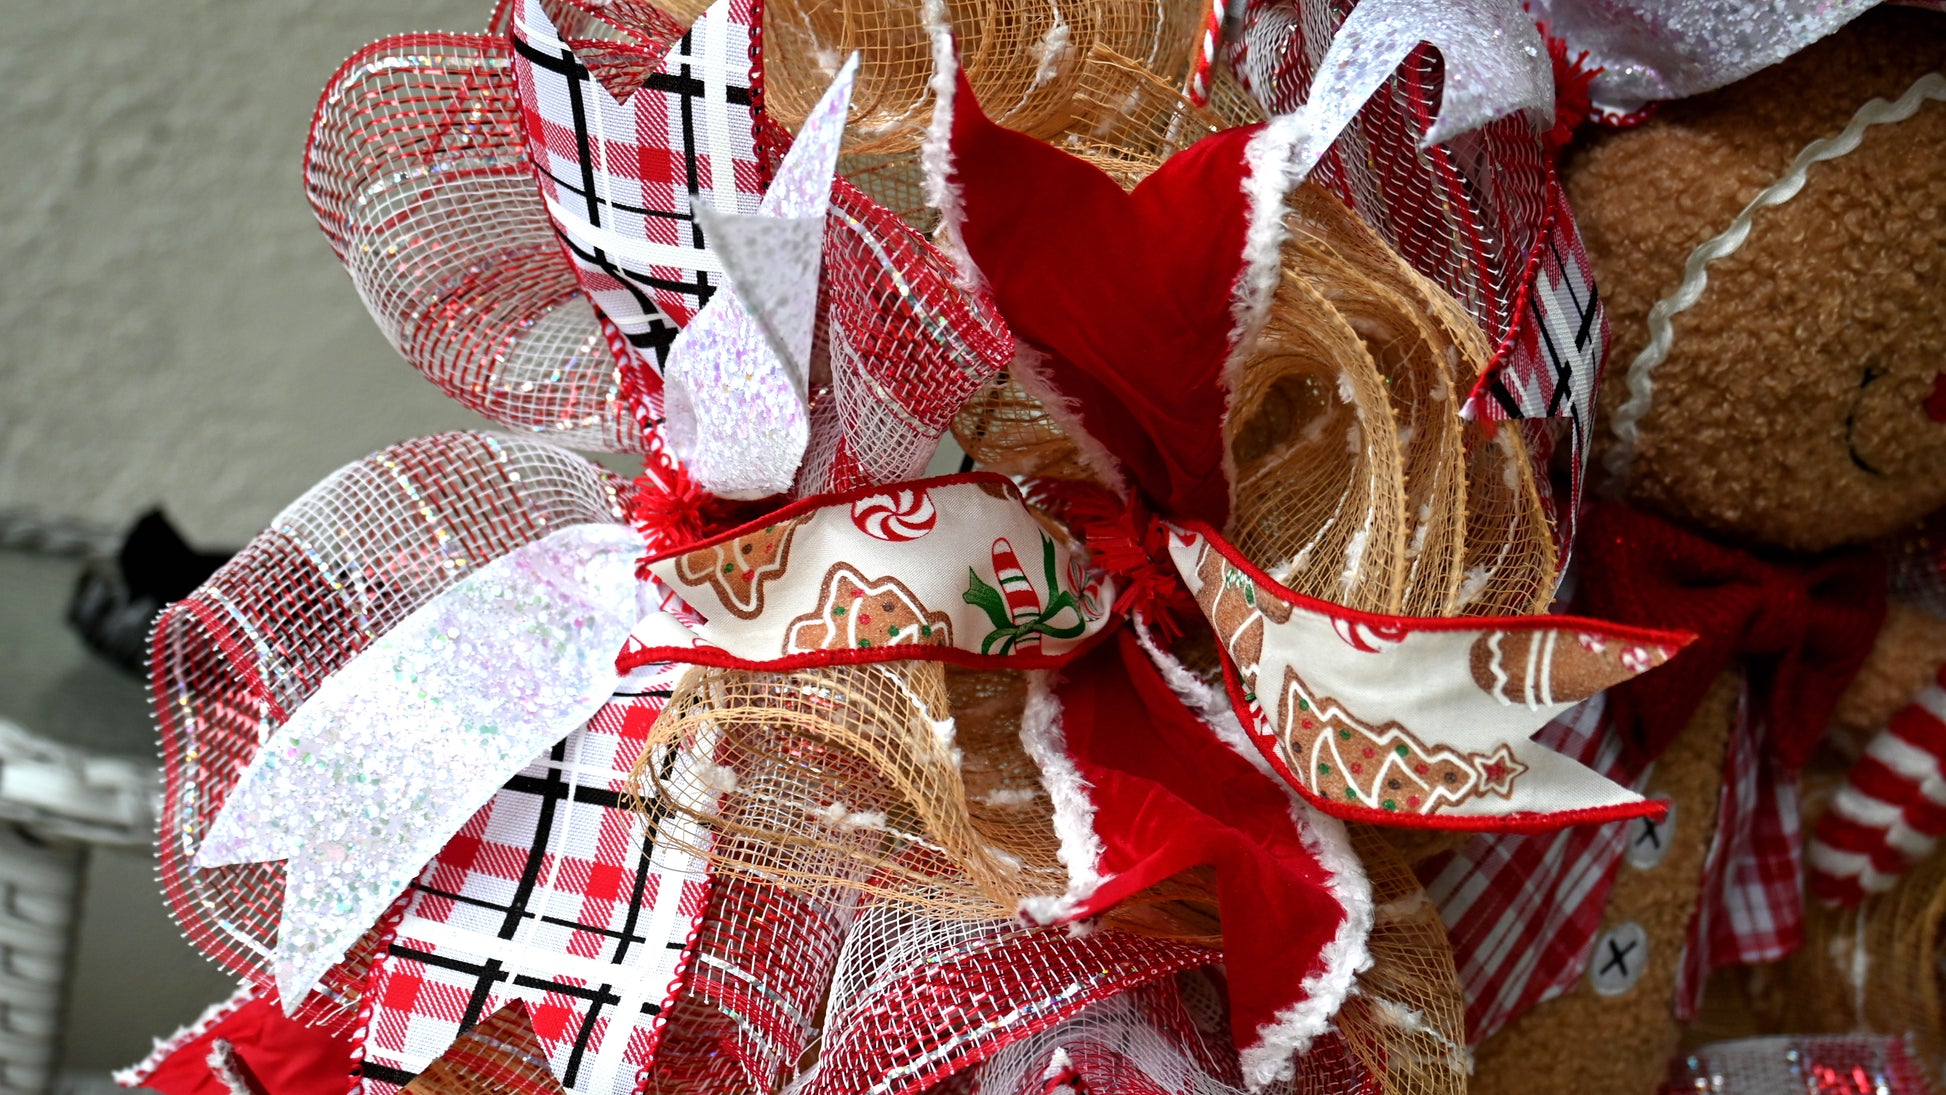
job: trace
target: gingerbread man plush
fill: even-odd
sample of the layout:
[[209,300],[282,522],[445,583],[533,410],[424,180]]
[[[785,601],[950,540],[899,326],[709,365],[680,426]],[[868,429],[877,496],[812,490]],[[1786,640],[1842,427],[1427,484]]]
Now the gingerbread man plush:
[[1591,507],[1579,548],[1578,608],[1598,617],[1695,631],[1698,641],[1664,668],[1610,695],[1606,717],[1640,786],[1672,804],[1668,820],[1627,834],[1582,977],[1563,993],[1531,1009],[1478,1046],[1475,1091],[1647,1092],[1655,1089],[1714,968],[1781,959],[1802,937],[1802,825],[1796,788],[1806,766],[1841,766],[1859,742],[1931,679],[1946,657],[1946,621],[1887,601],[1883,565],[1867,545],[1909,527],[1946,501],[1946,95],[1946,42],[1946,15],[1887,8],[1869,13],[1791,58],[1721,90],[1665,105],[1643,124],[1597,138],[1570,157],[1567,184],[1614,328],[1612,363],[1600,405],[1610,497]]

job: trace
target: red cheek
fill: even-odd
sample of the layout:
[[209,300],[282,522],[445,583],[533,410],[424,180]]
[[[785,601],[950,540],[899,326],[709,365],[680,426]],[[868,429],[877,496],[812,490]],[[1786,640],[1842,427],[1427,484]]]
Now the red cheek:
[[1935,422],[1946,423],[1946,372],[1941,372],[1936,374],[1932,389],[1923,404],[1927,416]]

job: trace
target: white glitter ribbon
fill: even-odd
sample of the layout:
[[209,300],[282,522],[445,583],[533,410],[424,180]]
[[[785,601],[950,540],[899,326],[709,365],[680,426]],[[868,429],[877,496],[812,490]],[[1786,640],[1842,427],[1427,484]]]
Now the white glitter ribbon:
[[457,831],[511,776],[595,714],[616,689],[615,655],[644,609],[634,566],[643,544],[632,528],[585,523],[564,528],[493,561],[421,606],[325,681],[259,752],[231,792],[196,855],[197,868],[285,859],[286,886],[274,966],[285,1009],[294,1009]]
[[[1512,0],[1362,0],[1346,18],[1320,62],[1306,102],[1292,112],[1276,116],[1252,139],[1248,148],[1250,209],[1245,248],[1246,272],[1238,287],[1239,336],[1256,329],[1264,318],[1279,275],[1285,195],[1306,178],[1361,109],[1423,41],[1439,49],[1445,64],[1441,106],[1422,140],[1426,146],[1439,143],[1516,112],[1526,112],[1537,128],[1551,124],[1554,106],[1552,65],[1536,26]],[[1268,87],[1276,78],[1272,72],[1244,72],[1247,83]],[[1276,64],[1275,51],[1258,51],[1260,63]]]
[[1877,4],[1877,0],[1735,0],[1731,2],[1699,2],[1695,0],[1531,0],[1534,17],[1548,24],[1550,33],[1567,41],[1571,53],[1589,52],[1586,67],[1603,69],[1592,81],[1591,96],[1596,108],[1626,114],[1650,101],[1685,97],[1726,85],[1791,56]]
[[1346,18],[1319,65],[1307,100],[1296,112],[1274,120],[1271,127],[1285,129],[1293,185],[1307,175],[1356,114],[1422,41],[1438,48],[1445,64],[1440,110],[1422,142],[1433,145],[1523,110],[1541,127],[1552,122],[1554,93],[1551,63],[1538,30],[1518,5],[1508,0],[1363,0]]
[[673,344],[665,376],[666,437],[692,477],[711,493],[730,498],[761,498],[787,491],[795,479],[809,440],[808,383],[826,213],[857,63],[854,53],[805,122],[754,216],[695,211],[710,246],[730,279],[682,331]]

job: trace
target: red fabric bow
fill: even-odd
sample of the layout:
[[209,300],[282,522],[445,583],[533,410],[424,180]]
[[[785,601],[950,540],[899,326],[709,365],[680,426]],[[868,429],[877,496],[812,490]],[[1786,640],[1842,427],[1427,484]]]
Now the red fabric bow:
[[1611,708],[1647,760],[1658,756],[1684,727],[1715,678],[1740,660],[1749,669],[1759,709],[1768,716],[1769,739],[1779,759],[1792,769],[1802,766],[1826,727],[1836,703],[1867,657],[1884,618],[1886,582],[1883,561],[1868,552],[1845,553],[1806,561],[1760,557],[1744,550],[1719,544],[1662,519],[1613,503],[1596,503],[1585,517],[1579,601],[1587,614],[1628,624],[1693,631],[1700,637],[1649,678],[1633,680],[1610,691]]
[[[1304,840],[1295,818],[1302,810],[1280,786],[1222,743],[1177,699],[1131,631],[1124,628],[1113,647],[1103,646],[1069,667],[1059,689],[1070,754],[1093,793],[1105,880],[1080,906],[1080,915],[1093,915],[1199,865],[1214,867],[1235,1044],[1247,1051],[1287,1017],[1279,1014],[1311,979],[1331,976],[1331,946],[1350,912],[1333,890],[1330,872]],[[1355,933],[1362,949],[1363,926]]]
[[[1243,264],[1247,212],[1245,149],[1257,126],[1223,131],[1177,153],[1127,193],[1103,171],[1040,140],[1002,128],[984,117],[963,74],[953,103],[952,154],[963,211],[959,234],[1015,336],[1047,352],[1052,381],[1077,409],[1082,426],[1126,468],[1135,491],[1126,504],[1075,490],[1041,494],[1082,529],[1097,560],[1124,579],[1117,610],[1136,612],[1165,634],[1196,614],[1166,554],[1167,532],[1147,511],[1223,524],[1230,510],[1221,425],[1227,398],[1221,375],[1231,350],[1232,298]],[[1215,738],[1171,690],[1132,634],[1124,630],[1114,648],[1103,647],[1068,669],[1058,688],[1070,753],[1091,790],[1107,880],[1080,905],[1088,916],[1194,867],[1212,867],[1221,908],[1235,1038],[1248,1060],[1286,1018],[1278,1010],[1306,995],[1349,913],[1327,886],[1328,874],[1300,836],[1288,793]],[[1310,1037],[1292,1032],[1284,1054]]]
[[1230,349],[1232,293],[1243,266],[1247,214],[1245,148],[1258,126],[1215,133],[1172,157],[1129,192],[1094,166],[1035,138],[1000,127],[984,117],[963,74],[953,104],[954,177],[963,197],[962,241],[991,286],[999,310],[1017,337],[1048,352],[1054,386],[1077,403],[1082,423],[1122,464],[1162,512],[1224,524],[1229,505],[1221,429],[1226,396],[1220,377]]
[[353,1044],[343,1034],[286,1017],[275,996],[253,996],[246,990],[215,1015],[179,1036],[134,1070],[129,1084],[169,1095],[236,1095],[232,1082],[217,1074],[212,1052],[217,1051],[223,1068],[249,1089],[273,1095],[341,1095],[353,1065]]

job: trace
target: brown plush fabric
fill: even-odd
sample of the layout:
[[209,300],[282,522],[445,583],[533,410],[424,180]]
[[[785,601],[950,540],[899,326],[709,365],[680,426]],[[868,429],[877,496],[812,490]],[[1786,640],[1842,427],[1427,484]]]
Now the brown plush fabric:
[[[1811,169],[1805,190],[1784,205],[1760,212],[1744,248],[1710,266],[1710,283],[1696,306],[1676,318],[1673,352],[1656,370],[1656,391],[1629,491],[1635,502],[1751,544],[1815,551],[1892,532],[1946,502],[1946,425],[1929,421],[1921,408],[1946,360],[1946,103],[1931,102],[1908,121],[1870,129],[1858,151]],[[1602,138],[1569,165],[1567,184],[1614,328],[1603,410],[1620,407],[1627,367],[1646,341],[1650,306],[1680,284],[1684,260],[1697,244],[1715,235],[1813,139],[1837,133],[1868,98],[1895,98],[1925,71],[1946,69],[1946,16],[1896,8],[1869,13],[1839,34],[1728,89],[1667,106],[1645,126]]]
[[1895,602],[1888,605],[1887,616],[1874,650],[1839,702],[1833,717],[1834,729],[1844,732],[1860,750],[1884,726],[1893,713],[1910,702],[1916,693],[1933,681],[1937,671],[1946,661],[1946,620],[1920,609]]
[[[1630,920],[1642,926],[1648,936],[1648,967],[1629,991],[1613,997],[1598,995],[1585,977],[1568,993],[1531,1010],[1478,1047],[1471,1095],[1530,1095],[1546,1091],[1587,1095],[1641,1095],[1654,1090],[1681,1038],[1671,1010],[1682,951],[1699,892],[1704,860],[1714,828],[1721,772],[1740,687],[1736,674],[1725,674],[1713,684],[1692,720],[1657,764],[1646,794],[1671,800],[1675,815],[1670,847],[1661,861],[1646,870],[1622,863],[1603,919],[1603,930]],[[1599,938],[1590,971],[1601,961]]]
[[[1929,102],[1907,121],[1869,128],[1858,150],[1812,168],[1800,195],[1758,214],[1743,248],[1709,266],[1709,282],[1698,304],[1675,318],[1673,351],[1654,372],[1654,396],[1625,493],[1633,504],[1761,551],[1819,552],[1893,533],[1946,503],[1946,427],[1922,408],[1946,366],[1946,103]],[[1784,63],[1719,92],[1666,106],[1643,127],[1603,137],[1578,153],[1566,169],[1567,185],[1614,331],[1596,441],[1611,443],[1607,417],[1624,403],[1629,365],[1648,340],[1647,314],[1682,281],[1684,262],[1696,245],[1724,231],[1753,196],[1780,178],[1806,144],[1838,133],[1869,98],[1898,98],[1922,73],[1946,70],[1946,15],[1882,8]],[[1578,1095],[1651,1091],[1684,1035],[1671,1010],[1678,960],[1695,902],[1736,692],[1734,673],[1718,681],[1695,718],[1655,767],[1654,781],[1678,802],[1677,844],[1654,871],[1622,867],[1604,923],[1635,920],[1650,934],[1651,966],[1629,993],[1601,998],[1587,985],[1537,1008],[1481,1047],[1475,1092],[1575,1091]],[[1876,728],[1946,657],[1946,622],[1895,611],[1863,673],[1841,702],[1837,721],[1862,731]],[[1792,992],[1782,970],[1727,972],[1713,981],[1718,997],[1693,1035],[1745,1033],[1778,1018],[1775,997]],[[1822,804],[1843,770],[1806,773],[1810,801]]]

